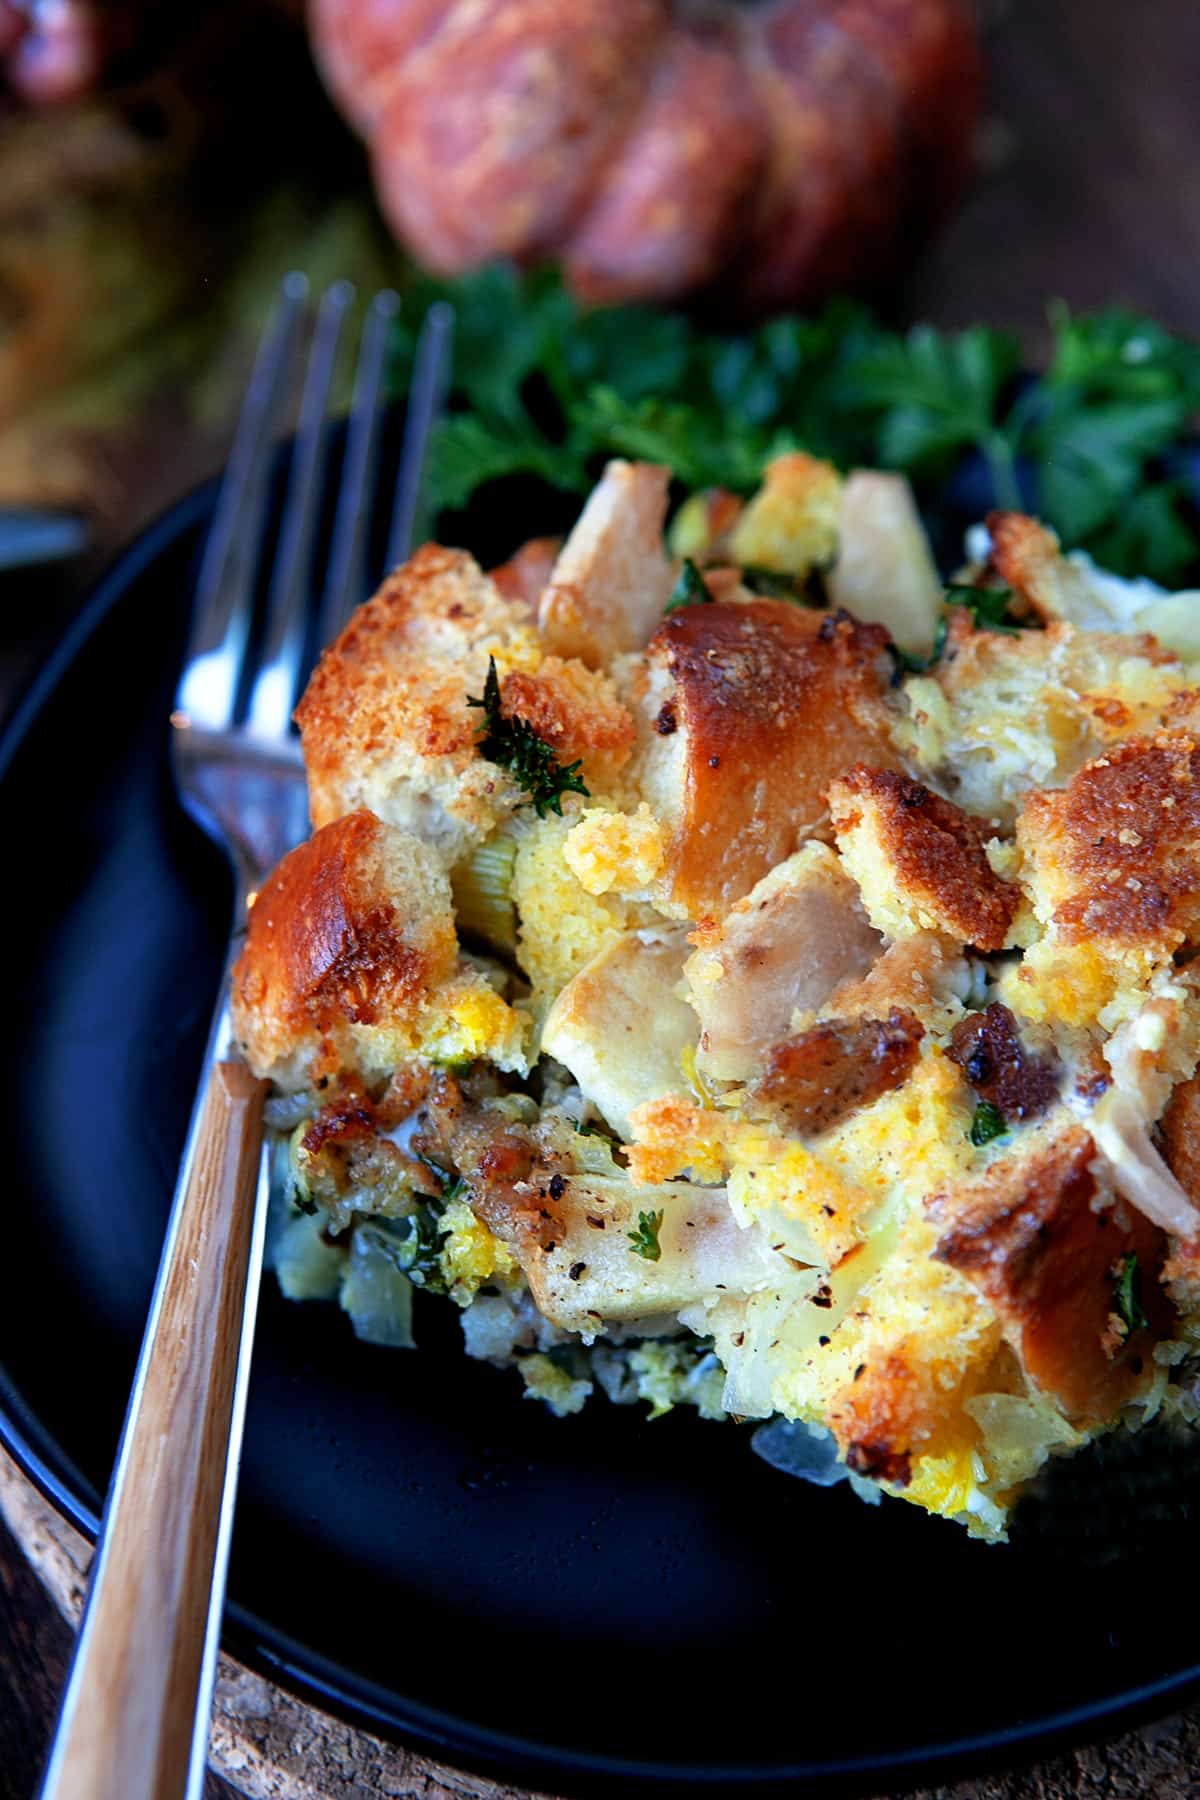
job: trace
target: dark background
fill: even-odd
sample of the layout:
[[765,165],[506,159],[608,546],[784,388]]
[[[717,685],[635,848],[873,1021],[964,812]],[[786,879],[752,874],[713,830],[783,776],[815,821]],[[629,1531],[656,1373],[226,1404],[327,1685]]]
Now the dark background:
[[[1046,301],[1059,296],[1081,310],[1118,301],[1149,312],[1175,330],[1200,332],[1200,9],[1193,0],[981,0],[991,66],[991,91],[977,183],[962,209],[911,277],[908,314],[954,328],[979,320],[1018,327],[1034,360],[1043,344]],[[302,245],[319,241],[322,279],[342,250],[362,276],[387,259],[363,202],[358,152],[326,114],[295,50],[283,50],[282,102],[306,130],[276,136],[257,127],[263,146],[259,189],[274,197],[264,214],[239,215],[221,257],[188,274],[186,301],[174,294],[125,334],[148,366],[167,342],[188,380],[159,379],[101,399],[90,416],[55,436],[55,411],[12,380],[0,353],[0,502],[81,499],[94,519],[93,551],[53,573],[0,575],[0,708],[5,706],[71,611],[102,561],[165,503],[219,463],[245,360],[259,321],[258,300]],[[0,1525],[0,1800],[24,1800],[33,1787],[64,1665],[68,1633]],[[970,1790],[982,1794],[1143,1796],[1188,1792],[1184,1743],[1196,1741],[1196,1721],[1170,1728],[1153,1748],[1133,1739],[1111,1752]],[[3,159],[21,125],[0,117],[0,283],[28,220],[15,218]],[[220,95],[231,121],[266,105],[250,46]],[[77,382],[94,382],[106,355],[102,334]],[[176,146],[180,128],[170,100],[160,135]],[[134,201],[156,231],[153,193],[141,188]],[[92,332],[101,284],[79,304]],[[153,147],[156,124],[152,111],[140,118],[141,139]],[[109,277],[126,291],[137,276],[118,272]],[[220,190],[208,197],[215,217],[221,212]],[[303,175],[306,156],[322,166]]]

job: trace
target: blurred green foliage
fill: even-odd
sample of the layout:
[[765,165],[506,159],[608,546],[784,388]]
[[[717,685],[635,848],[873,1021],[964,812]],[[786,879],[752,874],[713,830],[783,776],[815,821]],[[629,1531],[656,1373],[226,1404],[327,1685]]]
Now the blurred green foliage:
[[1200,347],[1126,311],[1075,317],[1063,306],[1052,308],[1052,348],[1044,374],[1022,376],[1020,343],[1006,331],[979,326],[956,334],[919,326],[903,333],[885,327],[863,306],[839,302],[816,318],[780,317],[754,330],[719,334],[678,315],[629,306],[602,311],[581,308],[552,273],[523,274],[495,266],[454,283],[411,278],[397,348],[395,385],[403,387],[422,313],[435,297],[452,301],[457,317],[452,406],[432,449],[427,500],[430,514],[461,507],[482,484],[517,474],[532,474],[569,493],[585,494],[604,458],[617,455],[670,463],[684,486],[753,489],[768,458],[800,446],[846,467],[865,464],[900,470],[931,491],[972,453],[982,459],[997,505],[1035,507],[1072,547],[1086,547],[1119,572],[1178,581],[1200,552],[1193,507],[1168,462],[1200,407]]

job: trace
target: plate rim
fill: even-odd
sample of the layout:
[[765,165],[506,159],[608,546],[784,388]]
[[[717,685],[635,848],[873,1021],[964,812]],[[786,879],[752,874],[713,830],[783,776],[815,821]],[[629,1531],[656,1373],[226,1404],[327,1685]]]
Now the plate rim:
[[[1106,1736],[1164,1716],[1200,1693],[1200,1662],[1110,1696],[993,1731],[947,1739],[935,1747],[786,1765],[651,1763],[558,1746],[510,1734],[397,1694],[305,1644],[227,1597],[221,1647],[254,1672],[349,1723],[421,1753],[452,1761],[473,1773],[581,1796],[609,1798],[615,1780],[630,1794],[697,1791],[734,1797],[749,1788],[825,1795],[878,1792],[880,1779],[910,1787],[928,1779],[960,1779],[988,1769],[1016,1768],[1083,1743],[1102,1730]],[[102,568],[62,635],[39,660],[0,720],[0,785],[42,710],[108,616],[162,553],[212,511],[220,475],[197,484],[156,515]],[[45,1428],[0,1360],[0,1446],[53,1509],[92,1544],[100,1523],[93,1490],[59,1441]]]

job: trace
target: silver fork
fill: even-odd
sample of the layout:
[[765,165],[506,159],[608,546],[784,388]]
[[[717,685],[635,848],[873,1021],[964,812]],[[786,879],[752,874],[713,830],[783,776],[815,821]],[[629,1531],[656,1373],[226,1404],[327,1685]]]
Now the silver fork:
[[[258,571],[268,519],[275,438],[299,355],[308,283],[289,275],[254,368],[201,567],[192,634],[172,718],[175,767],[181,799],[207,832],[232,853],[238,896],[230,950],[91,1576],[88,1600],[42,1790],[43,1800],[200,1800],[263,1247],[268,1186],[261,1125],[265,1089],[235,1056],[228,1012],[228,971],[241,945],[249,904],[276,861],[308,833],[303,771],[290,721],[315,608],[320,642],[329,641],[366,593],[368,528],[378,482],[380,405],[395,294],[378,294],[366,313],[325,578],[319,594],[313,565],[328,443],[326,417],[339,344],[354,294],[346,282],[329,288],[317,309],[262,630],[254,631]],[[449,350],[450,308],[431,308],[419,339],[388,545],[389,566],[407,555],[427,440],[441,400]]]

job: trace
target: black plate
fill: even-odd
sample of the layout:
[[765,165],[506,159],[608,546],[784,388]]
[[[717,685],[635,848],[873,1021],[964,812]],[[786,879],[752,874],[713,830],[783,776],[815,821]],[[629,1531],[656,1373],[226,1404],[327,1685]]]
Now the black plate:
[[[814,1490],[775,1473],[752,1454],[746,1432],[675,1413],[657,1423],[600,1401],[561,1423],[520,1398],[516,1378],[467,1361],[445,1303],[420,1307],[416,1353],[362,1347],[334,1307],[286,1305],[266,1281],[229,1585],[228,1642],[247,1660],[325,1703],[443,1756],[559,1790],[612,1793],[615,1777],[683,1790],[780,1784],[822,1796],[844,1785],[875,1790],[984,1760],[999,1763],[1182,1700],[1200,1676],[1188,1586],[1194,1510],[1186,1471],[1077,1460],[1056,1508],[1031,1505],[1011,1547],[989,1548],[897,1501],[868,1510],[845,1489]],[[6,854],[8,1071],[0,1104],[6,1167],[5,1296],[0,1312],[0,1436],[65,1514],[92,1533],[122,1418],[221,955],[229,888],[223,863],[176,809],[163,736],[196,551],[213,496],[188,499],[127,554],[0,739]],[[520,538],[509,507],[478,538]]]

